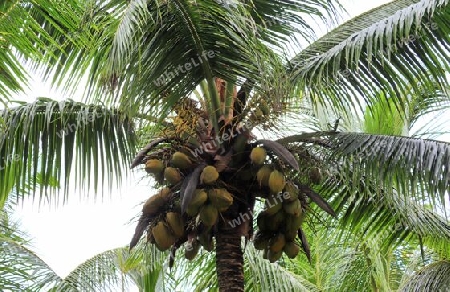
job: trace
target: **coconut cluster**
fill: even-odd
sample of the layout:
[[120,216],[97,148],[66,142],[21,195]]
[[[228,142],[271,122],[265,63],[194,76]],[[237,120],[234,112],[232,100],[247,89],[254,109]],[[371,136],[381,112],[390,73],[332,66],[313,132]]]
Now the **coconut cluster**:
[[217,222],[220,213],[226,211],[233,203],[233,196],[225,187],[218,187],[219,173],[214,165],[207,165],[203,168],[199,177],[198,185],[184,213],[181,212],[180,191],[182,182],[192,171],[194,164],[194,158],[188,154],[176,151],[165,160],[153,158],[147,159],[145,163],[145,171],[154,177],[156,181],[166,185],[157,194],[153,195],[144,203],[142,211],[142,218],[147,218],[149,222],[146,230],[148,242],[154,244],[159,250],[164,251],[172,247],[177,248],[185,242],[185,257],[191,261],[196,255],[202,245],[209,252],[214,249],[213,234],[213,228]]
[[[255,200],[264,200],[265,208],[257,217],[257,230],[253,237],[253,243],[255,248],[263,251],[263,257],[273,262],[278,260],[284,252],[290,259],[296,257],[300,250],[297,237],[301,232],[301,225],[304,220],[308,202],[296,183],[292,175],[292,161],[296,161],[294,157],[288,157],[288,150],[272,141],[259,143],[251,143],[252,134],[237,131],[239,135],[231,135],[230,141],[226,141],[215,152],[208,149],[201,155],[194,155],[196,149],[190,148],[188,141],[171,141],[160,147],[147,148],[141,163],[145,165],[145,171],[150,174],[161,187],[157,194],[150,197],[143,206],[141,218],[130,246],[134,246],[145,230],[147,235],[147,241],[163,251],[171,249],[172,254],[183,245],[185,258],[192,261],[202,247],[208,251],[214,250],[214,237],[220,229],[218,225],[230,222],[244,211],[253,209]],[[249,229],[244,235],[253,236],[253,212],[246,222]],[[247,228],[236,228],[238,233]],[[262,110],[269,112],[262,104]]]
[[254,240],[254,245],[256,249],[263,250],[263,257],[273,262],[277,261],[281,257],[283,252],[290,258],[296,257],[300,251],[300,247],[295,240],[297,236],[305,217],[306,201],[300,194],[298,189],[293,182],[284,183],[282,178],[280,174],[275,172],[277,178],[272,177],[272,181],[276,179],[276,187],[280,187],[280,185],[284,184],[283,191],[277,194],[271,193],[265,200],[265,210],[258,214],[257,219],[258,230],[255,235]]

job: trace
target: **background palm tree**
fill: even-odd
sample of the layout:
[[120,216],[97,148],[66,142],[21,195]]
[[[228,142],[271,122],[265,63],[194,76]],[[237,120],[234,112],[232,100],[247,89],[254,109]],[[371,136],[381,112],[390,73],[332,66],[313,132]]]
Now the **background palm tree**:
[[[44,71],[47,77],[56,72],[54,80],[70,92],[87,72],[89,76],[87,94],[95,106],[70,103],[69,107],[47,100],[3,111],[5,130],[0,143],[2,153],[19,155],[1,171],[3,201],[11,185],[18,186],[41,170],[45,184],[51,177],[70,178],[73,160],[80,185],[92,173],[94,188],[104,173],[88,167],[91,157],[119,176],[127,157],[132,155],[134,143],[133,133],[129,131],[129,118],[138,119],[137,130],[155,137],[164,137],[166,149],[150,154],[153,143],[139,156],[138,163],[157,157],[166,166],[174,153],[187,145],[194,150],[198,145],[235,128],[242,122],[251,121],[251,128],[272,129],[279,143],[269,142],[250,143],[250,135],[239,135],[246,145],[239,149],[235,138],[199,159],[183,171],[184,184],[174,185],[168,205],[156,212],[146,212],[140,222],[136,238],[149,226],[154,227],[168,210],[178,212],[177,201],[184,209],[197,186],[202,165],[212,164],[217,154],[224,165],[218,179],[235,196],[229,210],[221,212],[219,224],[210,231],[217,239],[219,287],[224,290],[243,290],[243,268],[240,235],[252,236],[251,230],[224,230],[227,220],[233,220],[254,203],[255,198],[262,194],[250,189],[243,202],[236,199],[240,189],[248,184],[236,182],[227,175],[242,166],[251,165],[249,155],[256,146],[263,145],[272,159],[265,161],[298,186],[307,197],[300,196],[301,209],[305,214],[315,210],[307,201],[312,200],[333,215],[333,210],[316,194],[321,194],[335,207],[341,222],[352,234],[363,232],[372,236],[399,223],[406,228],[394,232],[383,241],[384,245],[401,242],[405,237],[414,236],[438,251],[448,243],[448,222],[443,222],[430,211],[411,219],[404,207],[416,208],[425,202],[436,209],[443,204],[448,185],[448,143],[384,136],[337,132],[338,128],[322,132],[283,137],[280,119],[285,112],[298,113],[297,101],[307,100],[314,106],[327,106],[337,112],[362,112],[370,102],[373,112],[409,108],[415,104],[404,93],[445,91],[448,68],[448,1],[394,1],[342,25],[304,49],[287,45],[295,36],[309,37],[312,32],[302,13],[325,18],[336,11],[332,3],[321,1],[311,4],[300,1],[255,1],[251,4],[240,3],[234,7],[211,1],[157,1],[109,1],[105,3],[68,1],[56,10],[52,1],[41,4],[5,5],[3,17],[14,18],[16,22],[1,21],[5,44]],[[192,218],[183,214],[191,243],[203,227],[191,227]],[[200,84],[200,106],[185,102],[186,98]],[[186,131],[202,120],[206,134]],[[311,168],[324,170],[324,180],[318,180],[309,174]],[[73,131],[61,138],[61,127],[66,130],[71,121],[78,121]],[[300,243],[308,255],[308,248],[304,232],[300,231]],[[14,55],[6,55],[1,59],[17,65]],[[164,120],[169,124],[155,123],[175,113],[177,118]],[[88,123],[83,122],[87,115],[100,112]],[[175,243],[175,249],[188,238],[184,235]],[[299,54],[290,59],[286,47]],[[424,230],[424,221],[433,225],[434,229]],[[29,21],[17,23],[18,15]],[[161,131],[161,125],[165,125],[170,131]],[[197,67],[192,60],[202,60]],[[189,71],[184,65],[192,61]],[[30,31],[33,37],[24,39]],[[274,110],[265,113],[266,106]],[[76,155],[69,155],[76,148]]]
[[157,280],[166,274],[163,270],[164,255],[154,248],[145,249],[141,245],[134,253],[129,253],[126,247],[106,251],[91,258],[81,264],[63,278],[57,275],[55,271],[33,252],[28,237],[21,232],[16,223],[13,223],[6,212],[2,211],[2,216],[0,244],[0,264],[1,268],[0,288],[4,291],[122,291],[128,291],[132,287],[138,287],[140,291],[160,291],[164,289],[164,281]]
[[[398,291],[399,286],[405,291],[412,291],[415,286],[417,291],[424,291],[430,287],[436,290],[447,287],[445,275],[447,261],[436,262],[421,270],[424,265],[438,259],[431,249],[426,251],[426,259],[421,259],[420,249],[416,249],[417,244],[410,240],[403,242],[398,248],[390,247],[388,251],[382,251],[378,242],[372,239],[362,241],[354,237],[342,239],[342,230],[330,225],[307,235],[311,239],[312,261],[310,265],[303,255],[293,259],[283,258],[276,266],[262,259],[258,251],[250,245],[246,247],[244,268],[247,282],[245,291],[285,290],[290,291],[334,291],[339,290],[366,291],[379,288],[385,291]],[[174,291],[178,289],[201,291],[217,289],[217,282],[215,273],[214,256],[206,251],[201,254],[188,264],[181,254],[177,254],[177,265],[171,270],[164,269],[168,257],[154,247],[141,245],[130,254],[127,247],[109,250],[95,256],[81,264],[62,279],[30,249],[30,243],[11,220],[7,218],[7,214],[2,211],[2,234],[0,240],[0,260],[1,274],[0,287],[4,290],[37,291],[128,291],[133,287],[138,287],[140,291]],[[413,274],[414,270],[421,273]]]

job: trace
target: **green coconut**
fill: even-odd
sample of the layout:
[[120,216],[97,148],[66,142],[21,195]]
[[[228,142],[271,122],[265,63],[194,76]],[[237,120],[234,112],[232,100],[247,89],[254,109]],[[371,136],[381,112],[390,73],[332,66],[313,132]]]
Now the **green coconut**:
[[146,172],[156,175],[158,175],[162,173],[164,169],[164,165],[163,161],[156,159],[151,159],[147,161],[146,160],[145,168]]
[[240,153],[244,151],[248,141],[248,137],[246,135],[240,134],[235,137],[234,139],[232,148],[235,152],[236,153]]
[[261,147],[257,147],[253,148],[250,154],[250,158],[253,164],[258,165],[262,165],[264,162],[266,158],[267,154],[265,149]]
[[283,203],[282,205],[283,201],[282,196],[269,196],[265,201],[265,212],[270,215],[272,215],[278,212],[282,209]]
[[289,214],[296,216],[298,216],[301,214],[302,210],[302,208],[299,200],[297,198],[297,200],[290,202],[284,202],[283,204],[283,208],[286,213]]
[[200,182],[203,184],[212,184],[216,182],[219,177],[219,174],[214,166],[210,166],[210,165],[204,168],[200,176]]
[[286,184],[286,182],[283,174],[280,172],[276,170],[275,170],[271,172],[269,179],[269,187],[272,193],[277,194],[281,192],[284,188]]
[[204,189],[196,189],[192,198],[187,207],[186,212],[188,215],[193,216],[197,215],[199,212],[201,207],[204,205],[208,198],[208,196]]
[[155,240],[155,244],[159,250],[164,251],[170,248],[176,241],[176,237],[171,233],[170,229],[164,222],[160,221],[156,226],[152,228],[152,234]]
[[203,223],[205,225],[209,227],[213,226],[216,222],[218,218],[218,212],[217,208],[210,204],[206,204],[208,205],[204,205],[199,214],[200,214],[200,219]]
[[181,152],[176,152],[172,155],[171,162],[172,166],[176,168],[183,169],[187,169],[191,167],[192,166],[192,162],[187,155]]
[[178,238],[182,237],[184,234],[185,229],[184,228],[184,221],[181,215],[181,214],[174,212],[168,212],[166,215],[166,221],[171,230],[174,235]]
[[164,171],[164,177],[166,180],[170,185],[174,185],[180,182],[181,180],[181,176],[180,171],[176,168],[170,167],[166,167]]
[[260,186],[268,186],[269,184],[269,179],[272,172],[272,168],[268,165],[263,165],[258,171],[256,177],[257,175],[257,180]]
[[284,192],[288,194],[290,196],[284,200],[291,202],[294,201],[298,199],[299,191],[299,190],[295,184],[292,182],[290,181],[286,183],[284,190]]
[[232,194],[227,191],[226,189],[222,188],[218,189],[212,189],[208,190],[208,196],[209,200],[213,206],[215,206],[220,212],[224,212],[225,211],[231,206],[233,202],[233,198]]

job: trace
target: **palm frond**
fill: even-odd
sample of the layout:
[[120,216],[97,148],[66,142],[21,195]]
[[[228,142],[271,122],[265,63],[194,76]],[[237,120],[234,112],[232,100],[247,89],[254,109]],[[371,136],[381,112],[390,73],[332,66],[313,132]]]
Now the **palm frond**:
[[3,44],[1,36],[0,37],[0,48],[1,46],[0,55],[0,102],[6,105],[12,95],[19,92],[23,89],[24,84],[26,84],[27,76],[22,66],[17,58],[13,53],[11,49],[5,44]]
[[450,274],[450,262],[446,260],[432,263],[416,273],[409,279],[404,284],[399,291],[405,292],[434,291],[443,291],[447,290],[450,285],[450,277],[447,276]]
[[108,250],[89,259],[81,264],[64,279],[58,286],[57,291],[70,291],[74,290],[81,291],[114,291],[114,287],[120,287],[122,283],[120,281],[120,268],[118,264],[116,251],[112,250]]
[[258,283],[253,286],[254,290],[246,290],[249,291],[314,291],[321,291],[318,287],[304,278],[296,275],[282,267],[280,264],[272,264],[268,261],[262,258],[260,252],[255,249],[250,243],[246,248],[245,257],[245,269],[251,278],[251,282]]
[[[63,184],[65,196],[69,189],[69,181],[80,187],[87,189],[92,187],[96,190],[101,186],[112,186],[114,178],[120,178],[124,174],[134,152],[135,139],[131,119],[117,110],[99,106],[87,105],[69,100],[59,102],[42,98],[33,103],[21,105],[15,108],[6,109],[0,112],[0,116],[4,119],[5,125],[4,131],[0,133],[0,152],[3,159],[0,171],[1,198],[7,197],[9,188],[14,185],[20,194],[26,182],[31,182],[35,191],[38,181],[40,185],[40,199],[43,199],[45,193],[47,201],[51,199],[48,192],[51,188],[53,179]],[[36,180],[40,177],[41,181]]]
[[48,50],[49,47],[56,48],[60,51],[64,49],[62,44],[58,42],[64,34],[66,39],[71,39],[70,32],[75,32],[80,26],[79,17],[82,13],[80,2],[75,0],[61,2],[53,0],[33,1],[8,1],[1,2],[0,11],[0,44],[2,48],[0,55],[0,99],[10,98],[11,94],[22,90],[24,85],[26,86],[28,77],[22,65],[23,60],[44,64],[51,63],[51,50]]
[[[126,108],[135,109],[140,106],[145,109],[160,107],[167,101],[172,101],[168,107],[194,89],[201,80],[207,79],[212,96],[211,102],[216,103],[211,85],[213,76],[227,76],[229,80],[234,80],[237,72],[233,62],[238,61],[244,64],[252,64],[249,60],[251,44],[245,31],[251,29],[243,27],[239,29],[231,19],[230,15],[237,12],[226,9],[214,1],[198,1],[194,4],[190,1],[169,2],[159,1],[151,1],[146,4],[142,1],[132,1],[127,5],[126,1],[109,1],[103,4],[85,8],[85,16],[86,26],[85,35],[79,34],[79,40],[88,41],[88,48],[98,48],[95,54],[83,47],[72,46],[68,48],[76,58],[68,58],[55,51],[56,72],[60,74],[55,81],[60,84],[68,75],[79,76],[90,69],[89,92],[93,92],[105,85],[109,88],[119,88]],[[65,87],[72,86],[79,81],[79,77],[69,79]],[[199,19],[209,19],[209,21],[199,21]],[[166,97],[161,101],[161,94]],[[233,47],[228,43],[232,40]]]
[[424,89],[432,91],[436,84],[448,85],[445,73],[449,71],[449,38],[448,23],[450,8],[448,0],[429,1],[425,0],[396,0],[365,13],[338,27],[311,45],[294,58],[290,63],[293,81],[301,88],[306,88],[314,102],[325,104],[329,102],[336,108],[352,107],[359,110],[381,91],[387,96],[394,99],[398,107],[403,107],[401,96],[412,87],[416,93]]
[[[126,290],[135,285],[144,291],[156,291],[157,279],[163,274],[162,265],[166,254],[160,252],[154,247],[147,246],[144,244],[139,244],[131,253],[127,247],[112,249],[96,255],[81,264],[70,273],[63,281],[53,288],[57,291],[87,291],[118,291],[118,289]],[[153,281],[146,281],[153,278]]]
[[298,256],[291,261],[286,261],[286,269],[305,279],[314,284],[323,291],[368,291],[371,287],[370,282],[371,274],[380,268],[374,265],[369,268],[365,259],[366,255],[358,249],[358,239],[354,237],[344,238],[340,236],[341,230],[332,224],[328,226],[322,226],[306,228],[307,237],[311,242],[311,263],[307,262],[304,256]]
[[[350,133],[319,132],[295,135],[278,141],[283,144],[298,142],[320,145],[314,148],[323,148],[314,152],[313,147],[309,148],[318,160],[317,166],[326,165],[322,172],[328,176],[328,180],[315,190],[321,196],[331,205],[338,215],[340,224],[360,236],[364,233],[365,238],[383,238],[382,242],[384,247],[401,243],[406,237],[421,240],[440,254],[444,256],[449,252],[444,248],[450,239],[450,224],[438,214],[445,214],[445,204],[448,188],[448,160],[449,143],[400,137]],[[300,156],[304,156],[304,148],[290,148]]]
[[449,170],[450,156],[450,143],[432,140],[393,136],[379,135],[372,135],[360,133],[339,133],[331,136],[330,145],[333,150],[332,159],[337,160],[343,158],[350,168],[360,173],[385,186],[396,186],[399,192],[414,197],[420,188],[426,189],[431,200],[439,198],[441,204],[445,204],[444,197],[450,186],[450,174]]
[[347,236],[356,236],[363,242],[376,239],[379,243],[379,248],[388,249],[399,245],[408,240],[422,241],[442,256],[448,256],[448,251],[445,247],[450,240],[450,226],[447,220],[425,206],[419,204],[394,191],[388,192],[377,190],[375,186],[369,182],[362,181],[358,184],[353,185],[354,181],[350,176],[340,181],[330,179],[322,185],[319,191],[321,195],[329,200],[339,215],[339,224],[344,231],[352,233]]
[[[303,255],[284,262],[286,269],[314,284],[323,291],[354,291],[358,292],[373,291],[397,291],[401,284],[409,279],[411,275],[424,266],[420,254],[419,243],[415,241],[405,241],[399,246],[386,249],[381,244],[380,236],[369,239],[365,237],[363,241],[357,236],[341,236],[348,231],[328,220],[324,225],[315,223],[305,230],[311,243],[312,264],[308,263]],[[427,250],[425,262],[429,263],[433,261],[434,255]]]
[[[250,52],[257,44],[251,34],[251,29],[230,19],[239,12],[232,10],[228,10],[213,1],[196,1],[196,5],[191,5],[186,1],[176,1],[169,4],[159,6],[158,10],[153,9],[151,18],[158,21],[146,24],[145,34],[140,41],[150,45],[143,48],[141,54],[134,54],[127,69],[127,73],[122,80],[127,93],[126,99],[128,107],[137,102],[144,107],[159,108],[167,111],[176,101],[194,90],[201,80],[206,79],[209,93],[207,103],[212,123],[216,126],[220,113],[219,101],[213,77],[218,77],[228,80],[235,80],[236,76],[248,76],[256,78],[253,54]],[[248,65],[238,67],[234,66],[235,62]],[[199,18],[207,20],[200,24]],[[146,81],[142,80],[143,75]]]
[[[110,92],[110,100],[115,101],[119,98],[124,108],[135,112],[140,108],[157,116],[166,112],[179,99],[192,92],[201,81],[206,79],[209,87],[210,97],[209,103],[216,109],[209,111],[217,118],[218,101],[213,85],[212,78],[217,77],[233,82],[241,77],[265,82],[266,74],[261,74],[260,70],[269,68],[279,61],[270,60],[276,57],[272,49],[262,42],[267,40],[274,47],[274,38],[285,42],[298,31],[305,36],[312,32],[305,19],[314,15],[323,18],[337,9],[337,4],[333,1],[319,1],[313,2],[279,0],[272,3],[256,1],[251,4],[240,4],[235,7],[230,7],[219,1],[206,0],[196,1],[129,1],[111,0],[101,4],[85,3],[78,3],[83,11],[83,18],[78,21],[81,28],[70,32],[70,38],[60,38],[57,43],[65,49],[61,51],[58,46],[49,49],[53,66],[46,70],[46,77],[56,72],[54,82],[70,89],[80,81],[80,76],[89,71],[87,94],[99,93],[104,87],[118,90]],[[285,47],[282,42],[276,44],[281,50]]]
[[[178,250],[175,259],[175,264],[174,268],[166,272],[166,277],[169,281],[170,285],[168,291],[182,290],[203,291],[217,291],[217,279],[215,263],[215,253],[211,253],[206,251],[201,248],[198,254],[193,260],[189,261],[184,257],[184,249],[183,247]],[[195,278],[191,276],[195,274]]]
[[60,282],[61,278],[40,258],[34,252],[29,249],[29,241],[23,233],[19,231],[17,223],[11,221],[6,211],[0,210],[0,289],[3,291],[39,291],[47,289],[52,285]]
[[252,2],[252,6],[250,10],[250,17],[246,21],[250,24],[253,20],[259,37],[266,42],[278,47],[282,44],[289,45],[288,41],[298,42],[298,37],[300,36],[309,41],[315,39],[314,29],[309,24],[310,17],[316,17],[325,22],[336,16],[340,7],[338,3],[334,1],[288,1],[284,0],[268,1],[257,0]]
[[[413,96],[410,109],[408,118],[410,127],[413,127],[422,117],[436,115],[443,112],[448,112],[450,105],[450,88],[449,86],[442,88],[439,86],[437,84],[435,90],[431,91],[422,90],[419,94]],[[432,119],[429,123],[433,123]]]

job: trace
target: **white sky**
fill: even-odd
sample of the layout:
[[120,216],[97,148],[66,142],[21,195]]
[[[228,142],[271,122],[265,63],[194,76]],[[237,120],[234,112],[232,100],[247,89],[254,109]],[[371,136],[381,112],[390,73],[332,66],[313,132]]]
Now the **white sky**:
[[[64,277],[78,265],[93,256],[106,250],[128,245],[134,231],[134,225],[127,224],[141,209],[140,203],[154,193],[149,187],[132,179],[127,183],[125,182],[120,190],[114,191],[102,201],[99,195],[95,204],[92,199],[87,201],[79,199],[81,195],[74,193],[71,197],[69,205],[56,208],[47,206],[38,208],[37,204],[33,204],[28,201],[15,212],[15,217],[20,219],[23,229],[32,236],[36,253],[53,268],[60,276]],[[343,0],[342,2],[352,17],[372,8],[391,1],[385,0],[372,1],[358,0]],[[28,95],[33,97],[42,96],[59,99],[60,97],[56,91],[50,90],[50,86],[36,78]]]

